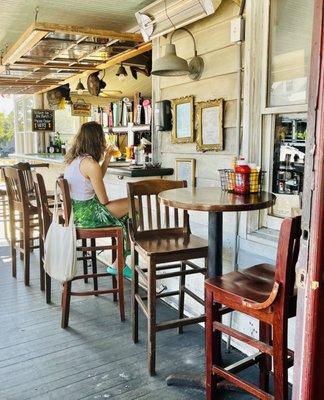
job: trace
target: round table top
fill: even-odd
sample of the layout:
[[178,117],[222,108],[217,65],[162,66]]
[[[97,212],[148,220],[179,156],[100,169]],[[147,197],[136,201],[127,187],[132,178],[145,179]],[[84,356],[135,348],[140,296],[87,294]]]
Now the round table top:
[[262,192],[253,194],[243,195],[223,191],[219,188],[209,187],[201,187],[197,188],[183,188],[167,190],[160,193],[159,196],[160,202],[164,205],[176,208],[191,210],[217,212],[242,211],[256,210],[271,207],[275,202],[276,198],[272,193]]

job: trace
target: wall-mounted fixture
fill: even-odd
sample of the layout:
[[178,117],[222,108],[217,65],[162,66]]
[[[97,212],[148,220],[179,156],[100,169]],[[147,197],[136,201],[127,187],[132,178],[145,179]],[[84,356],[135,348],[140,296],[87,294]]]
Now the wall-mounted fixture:
[[116,75],[120,81],[124,81],[126,79],[127,75],[128,75],[126,70],[124,66],[121,64],[119,67],[117,72]]
[[76,87],[76,90],[78,95],[82,95],[85,90],[86,90],[84,86],[81,81],[81,79],[79,79],[79,81]]
[[223,0],[158,0],[138,11],[135,15],[142,34],[145,41],[149,41],[157,37],[167,34],[175,29],[188,25],[194,22],[214,13]]
[[[184,28],[180,28],[172,32],[170,39],[170,43],[166,45],[165,51],[165,55],[161,57],[154,61],[153,65],[152,74],[160,76],[174,76],[189,75],[190,79],[195,80],[199,80],[202,74],[204,67],[204,62],[202,58],[197,55],[196,43],[193,35],[188,29]],[[194,56],[189,63],[184,59],[176,55],[176,48],[172,41],[173,36],[178,30],[182,30],[188,33],[191,37],[193,41],[194,49]]]

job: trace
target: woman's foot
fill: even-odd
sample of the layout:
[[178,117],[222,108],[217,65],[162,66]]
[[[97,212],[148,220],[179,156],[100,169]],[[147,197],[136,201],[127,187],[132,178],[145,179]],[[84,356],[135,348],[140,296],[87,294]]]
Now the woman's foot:
[[[131,279],[132,277],[132,271],[130,267],[126,264],[125,264],[123,272],[123,276],[126,278]],[[112,275],[117,275],[117,268],[113,265],[107,267],[107,272]]]

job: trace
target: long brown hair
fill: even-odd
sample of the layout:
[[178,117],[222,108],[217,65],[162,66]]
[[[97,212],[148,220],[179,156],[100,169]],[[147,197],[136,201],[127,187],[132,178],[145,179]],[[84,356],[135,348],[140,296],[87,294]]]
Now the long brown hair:
[[76,158],[83,155],[87,154],[91,156],[98,162],[99,162],[103,154],[106,147],[106,142],[105,137],[102,126],[96,122],[87,122],[82,125],[74,139],[73,144],[71,148],[66,155],[65,158],[66,163],[69,164]]

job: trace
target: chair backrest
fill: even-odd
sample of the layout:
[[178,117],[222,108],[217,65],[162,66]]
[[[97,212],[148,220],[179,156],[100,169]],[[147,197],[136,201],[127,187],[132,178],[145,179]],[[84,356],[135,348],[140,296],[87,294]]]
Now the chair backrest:
[[27,162],[20,162],[16,164],[15,163],[14,167],[22,171],[23,176],[25,183],[26,190],[27,194],[29,194],[33,193],[34,189],[34,185],[33,180],[31,169],[31,164]]
[[156,179],[134,182],[129,182],[127,185],[129,205],[130,205],[130,229],[135,239],[142,237],[149,237],[150,233],[154,234],[173,233],[185,234],[189,232],[189,228],[188,211],[182,210],[161,205],[158,198],[158,194],[166,190],[181,188],[186,187],[186,181],[180,181]]
[[56,182],[56,183],[62,202],[64,222],[65,226],[68,226],[70,218],[72,206],[68,181],[62,177],[59,177]]
[[52,220],[52,213],[49,207],[47,194],[44,180],[42,175],[38,173],[34,173],[33,176],[34,187],[36,198],[38,213],[40,229],[40,234],[43,240],[45,240],[47,232]]
[[299,216],[292,218],[286,218],[282,223],[280,231],[277,255],[275,279],[281,286],[280,292],[282,293],[282,297],[285,302],[288,302],[289,297],[293,296],[295,281],[295,268],[297,261],[300,247],[301,227],[301,217]]
[[28,195],[27,193],[23,173],[21,170],[14,167],[5,167],[3,170],[6,185],[6,189],[8,197],[9,205],[11,210],[17,210],[22,212],[29,207],[29,202]]

